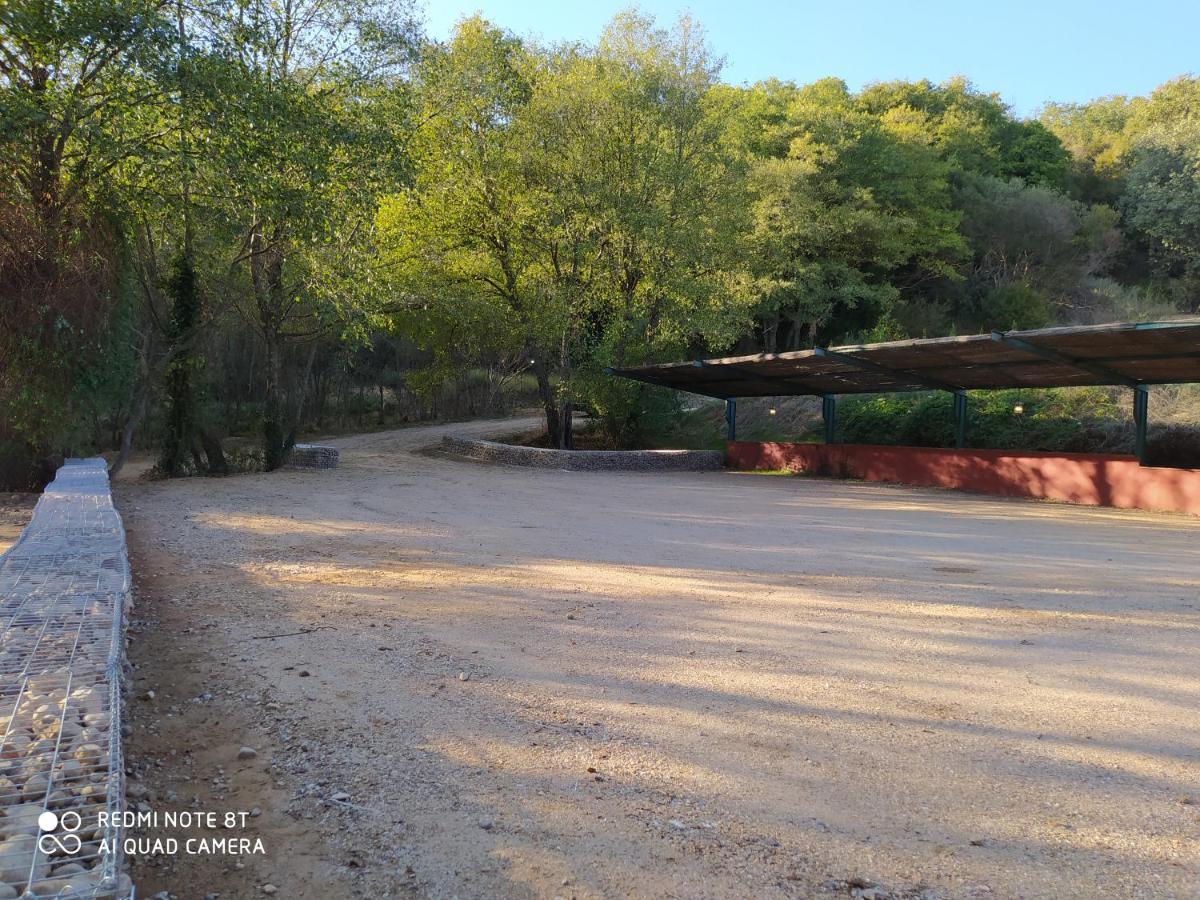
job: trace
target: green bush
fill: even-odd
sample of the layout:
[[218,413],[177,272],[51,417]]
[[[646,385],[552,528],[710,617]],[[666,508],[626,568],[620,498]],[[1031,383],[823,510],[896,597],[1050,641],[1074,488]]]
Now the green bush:
[[1054,312],[1046,295],[1029,285],[1019,282],[1013,282],[993,289],[986,294],[982,301],[984,320],[988,327],[1004,329],[1031,329],[1045,327],[1051,323]]
[[1182,426],[1170,426],[1148,436],[1146,447],[1146,464],[1152,466],[1187,468],[1200,468],[1200,432],[1195,429]]
[[572,383],[572,391],[578,411],[593,416],[596,436],[612,446],[622,448],[637,448],[653,446],[666,434],[678,429],[684,417],[682,395],[677,391],[585,370],[577,373]]
[[905,444],[900,429],[912,412],[915,395],[886,394],[862,397],[844,398],[839,401],[837,413],[838,435],[841,440],[851,443],[887,444]]
[[[1109,390],[1103,388],[1008,390],[970,393],[968,443],[971,447],[1082,452],[1129,452],[1132,444],[1132,430],[1124,420],[1128,419]],[[839,439],[845,442],[914,446],[951,447],[955,445],[955,421],[952,395],[944,392],[845,398],[839,404]]]

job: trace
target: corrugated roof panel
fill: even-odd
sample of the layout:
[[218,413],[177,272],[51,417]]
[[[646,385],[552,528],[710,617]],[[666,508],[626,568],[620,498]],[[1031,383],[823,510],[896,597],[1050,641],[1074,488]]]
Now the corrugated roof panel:
[[1108,324],[902,341],[726,358],[612,370],[613,374],[715,397],[872,393],[920,390],[942,385],[950,389],[993,389],[1019,387],[1055,387],[1115,384],[1200,382],[1200,317],[1166,322]]

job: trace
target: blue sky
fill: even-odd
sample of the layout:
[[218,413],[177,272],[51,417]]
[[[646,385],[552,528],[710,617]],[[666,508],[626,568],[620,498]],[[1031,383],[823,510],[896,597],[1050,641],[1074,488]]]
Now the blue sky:
[[[982,3],[915,0],[804,0],[790,3],[765,0],[645,0],[637,6],[664,25],[686,10],[702,23],[716,52],[727,60],[722,78],[731,83],[751,82],[772,76],[803,83],[830,75],[842,78],[853,88],[878,80],[930,78],[936,82],[963,73],[980,89],[998,92],[1021,115],[1033,114],[1045,100],[1080,101],[1115,93],[1143,95],[1168,78],[1200,70],[1197,37],[1200,32],[1200,3],[1195,0],[1139,0],[1132,2],[1057,0]],[[613,14],[631,4],[617,0],[426,0],[426,26],[431,37],[446,38],[459,18],[477,11],[511,31],[548,40],[593,40]]]

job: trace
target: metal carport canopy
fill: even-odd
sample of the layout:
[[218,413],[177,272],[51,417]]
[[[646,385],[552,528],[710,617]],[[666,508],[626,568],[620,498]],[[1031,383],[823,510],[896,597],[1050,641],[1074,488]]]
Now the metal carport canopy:
[[823,348],[609,370],[615,375],[722,399],[762,396],[855,394],[929,390],[965,391],[995,389],[1119,385],[1131,387],[1155,384],[1200,382],[1200,317],[1166,321],[1075,326]]

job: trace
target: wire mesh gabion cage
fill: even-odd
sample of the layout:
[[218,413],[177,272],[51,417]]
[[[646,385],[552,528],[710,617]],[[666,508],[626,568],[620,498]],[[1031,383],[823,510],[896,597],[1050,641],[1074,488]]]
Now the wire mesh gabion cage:
[[335,448],[323,445],[309,444],[295,444],[289,456],[289,463],[292,467],[303,468],[337,468],[339,460],[339,451]]
[[120,722],[124,619],[130,594],[130,576],[123,526],[112,502],[104,460],[68,460],[36,504],[32,520],[9,551],[0,557],[0,754],[0,897],[131,898],[135,889],[124,870],[120,822],[124,796]]

